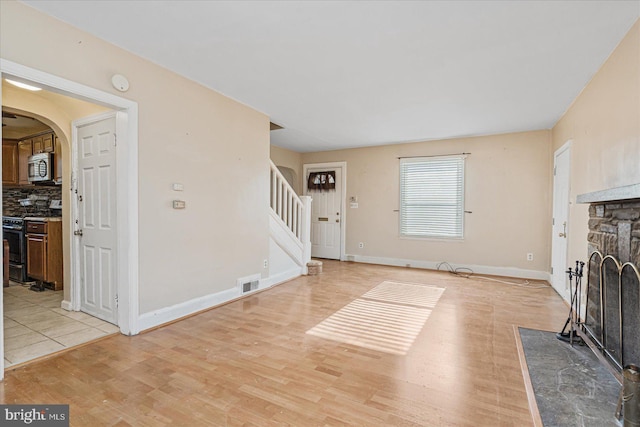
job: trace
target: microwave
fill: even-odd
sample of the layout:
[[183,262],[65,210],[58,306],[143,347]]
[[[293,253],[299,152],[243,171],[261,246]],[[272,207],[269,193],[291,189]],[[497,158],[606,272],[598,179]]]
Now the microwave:
[[53,153],[39,153],[28,157],[28,180],[30,183],[45,182],[49,182],[53,181]]

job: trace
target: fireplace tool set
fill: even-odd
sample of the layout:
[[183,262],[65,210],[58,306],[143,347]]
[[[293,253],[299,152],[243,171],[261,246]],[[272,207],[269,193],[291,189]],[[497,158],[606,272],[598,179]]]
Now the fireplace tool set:
[[[581,290],[581,280],[583,276],[583,268],[585,263],[581,261],[576,261],[575,270],[573,270],[570,266],[566,272],[569,277],[569,288],[571,297],[569,314],[564,326],[560,332],[555,335],[560,340],[568,342],[572,345],[575,343],[579,344],[583,344],[583,341],[581,337],[577,335],[576,326],[580,324]],[[573,286],[573,279],[575,276],[575,289]]]

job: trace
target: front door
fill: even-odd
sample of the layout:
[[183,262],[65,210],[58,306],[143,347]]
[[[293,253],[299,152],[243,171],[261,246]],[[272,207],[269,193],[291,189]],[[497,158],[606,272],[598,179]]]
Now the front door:
[[556,152],[554,156],[554,176],[553,209],[552,244],[552,284],[554,288],[561,296],[567,300],[569,299],[568,278],[566,271],[569,266],[567,262],[567,256],[568,242],[567,238],[568,228],[569,211],[570,163],[570,145],[565,145]]
[[[311,232],[311,253],[312,257],[340,260],[341,252],[341,224],[343,217],[341,210],[342,202],[342,168],[308,168],[305,180],[305,194],[312,197]],[[335,189],[325,190],[309,190],[307,183],[309,174],[316,172],[335,172]]]
[[117,325],[116,248],[116,176],[115,171],[116,151],[115,129],[116,123],[115,116],[78,127],[77,148],[78,169],[77,183],[78,216],[76,228],[79,240],[79,262],[81,310],[89,314]]

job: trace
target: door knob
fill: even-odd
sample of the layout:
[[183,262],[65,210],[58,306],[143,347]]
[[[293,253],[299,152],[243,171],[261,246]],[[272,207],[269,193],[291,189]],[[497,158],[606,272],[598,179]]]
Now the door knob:
[[341,221],[338,219],[336,219],[336,223],[339,223]]
[[559,233],[559,237],[563,237],[565,238],[567,237],[566,228],[567,223],[565,220],[563,223],[563,232],[561,232]]
[[82,229],[74,231],[74,235],[81,236],[83,235],[83,230]]

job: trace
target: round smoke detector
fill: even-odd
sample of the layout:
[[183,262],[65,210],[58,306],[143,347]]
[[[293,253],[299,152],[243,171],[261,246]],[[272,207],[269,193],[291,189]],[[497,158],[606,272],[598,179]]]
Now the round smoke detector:
[[117,90],[122,92],[126,92],[129,88],[129,83],[128,79],[124,76],[119,74],[114,74],[116,75],[113,75],[111,80],[113,87]]

